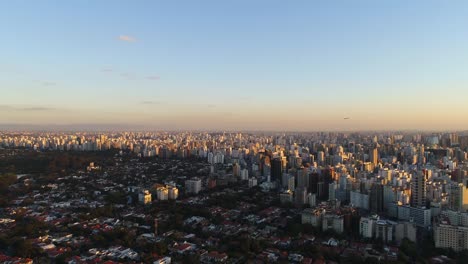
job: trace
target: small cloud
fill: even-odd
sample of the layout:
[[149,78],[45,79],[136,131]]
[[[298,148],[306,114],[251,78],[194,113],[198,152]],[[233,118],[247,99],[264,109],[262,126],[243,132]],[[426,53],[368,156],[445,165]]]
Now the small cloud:
[[41,83],[43,84],[41,85],[48,86],[52,86],[57,84],[54,82],[45,81]]
[[131,79],[131,80],[135,79],[135,75],[130,73],[121,73],[120,76],[124,78]]
[[221,112],[219,113],[221,116],[230,117],[234,116],[234,113],[232,112]]
[[101,72],[113,72],[113,69],[107,68],[103,68],[105,69],[101,69]]
[[160,76],[148,76],[147,79],[152,80],[160,80]]
[[133,36],[124,35],[120,35],[118,38],[119,40],[129,42],[136,42],[136,38],[132,37]]
[[39,106],[20,107],[8,105],[0,105],[0,110],[19,111],[48,111],[57,110],[54,108]]
[[158,105],[162,103],[158,101],[157,101],[142,101],[141,104],[146,105]]
[[14,107],[7,105],[0,105],[0,110],[14,110]]
[[27,111],[47,111],[54,110],[53,108],[43,107],[24,107],[26,108],[21,108],[18,110]]
[[213,104],[208,104],[207,107],[210,108],[214,108],[217,106]]

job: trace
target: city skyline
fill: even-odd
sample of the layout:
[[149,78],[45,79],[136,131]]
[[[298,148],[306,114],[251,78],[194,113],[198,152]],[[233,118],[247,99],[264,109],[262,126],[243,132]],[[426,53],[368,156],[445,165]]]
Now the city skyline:
[[109,126],[166,130],[269,130],[292,131],[425,130],[467,130],[468,92],[466,75],[468,54],[467,16],[468,4],[461,1],[446,3],[436,1],[388,2],[356,1],[351,3],[298,1],[293,4],[278,1],[234,2],[203,1],[195,3],[187,1],[164,2],[160,1],[122,2],[116,3],[112,1],[63,3],[59,1],[17,1],[0,4],[0,27],[3,37],[0,67],[0,126],[80,126],[96,124],[96,128]]

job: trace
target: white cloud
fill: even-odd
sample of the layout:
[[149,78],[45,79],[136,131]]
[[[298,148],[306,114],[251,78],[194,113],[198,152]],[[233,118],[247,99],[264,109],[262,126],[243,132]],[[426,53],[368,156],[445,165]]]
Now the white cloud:
[[147,79],[152,80],[160,80],[160,77],[158,76],[148,76]]
[[124,35],[120,35],[118,38],[119,40],[129,42],[136,42],[136,38],[132,37],[133,36]]
[[52,86],[57,84],[55,82],[45,81],[42,83],[44,86]]
[[142,101],[141,104],[146,105],[158,105],[162,103],[159,101]]

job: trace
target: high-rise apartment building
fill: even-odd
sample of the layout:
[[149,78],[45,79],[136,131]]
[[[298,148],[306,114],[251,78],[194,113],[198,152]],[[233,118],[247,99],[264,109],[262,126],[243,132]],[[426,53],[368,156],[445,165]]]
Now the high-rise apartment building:
[[378,151],[377,147],[375,147],[371,149],[369,153],[369,160],[374,166],[377,165],[378,161]]
[[271,160],[271,181],[273,182],[281,179],[282,173],[282,160],[279,158],[275,158]]
[[425,176],[422,171],[417,171],[419,172],[413,172],[411,182],[411,198],[410,203],[412,207],[425,207],[426,203],[426,181]]
[[197,178],[193,178],[193,179],[186,180],[185,183],[186,193],[198,194],[201,190],[201,179]]
[[434,226],[434,239],[436,248],[450,248],[456,251],[468,250],[468,227],[458,226],[449,225],[444,223],[441,223]]

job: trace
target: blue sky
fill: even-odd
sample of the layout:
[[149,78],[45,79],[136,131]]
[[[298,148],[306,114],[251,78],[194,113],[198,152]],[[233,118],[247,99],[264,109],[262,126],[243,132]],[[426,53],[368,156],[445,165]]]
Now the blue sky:
[[[314,130],[319,129],[468,129],[468,73],[468,2],[463,1],[185,1],[5,1],[0,3],[0,123],[97,123],[143,124],[148,127],[174,128]],[[351,116],[350,122],[343,122],[343,116]]]

